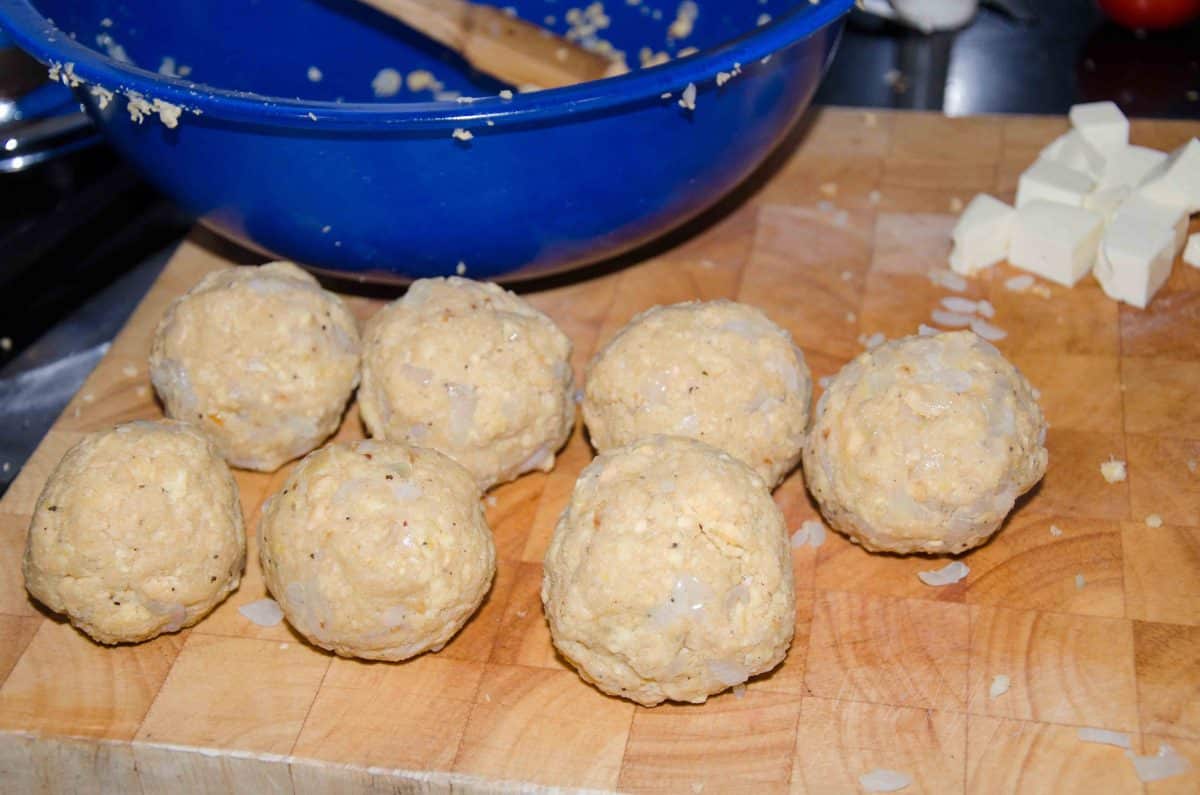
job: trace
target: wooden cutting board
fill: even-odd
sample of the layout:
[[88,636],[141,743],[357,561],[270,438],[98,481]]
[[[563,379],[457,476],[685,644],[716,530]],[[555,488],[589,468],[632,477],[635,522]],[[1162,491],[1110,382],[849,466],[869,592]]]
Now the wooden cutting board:
[[[998,344],[1039,389],[1050,424],[1048,475],[990,544],[963,557],[971,574],[954,587],[928,588],[915,575],[944,561],[869,555],[833,533],[821,548],[794,551],[798,607],[795,642],[784,666],[702,706],[637,707],[589,688],[554,654],[539,603],[540,565],[553,525],[591,451],[577,430],[552,474],[533,474],[495,490],[487,508],[500,557],[496,582],[482,610],[444,651],[402,664],[367,664],[334,657],[306,645],[285,626],[258,628],[237,607],[265,596],[252,535],[242,588],[195,628],[136,646],[102,648],[28,601],[19,567],[28,518],[48,472],[83,433],[122,421],[160,416],[145,371],[152,330],[166,304],[211,270],[229,264],[195,237],[185,243],[0,504],[0,789],[7,791],[217,792],[494,791],[502,786],[724,792],[854,792],[861,774],[884,767],[912,775],[909,792],[1142,792],[1131,763],[1120,748],[1080,742],[1077,726],[1129,732],[1134,748],[1151,754],[1165,741],[1193,761],[1190,774],[1144,787],[1146,793],[1200,791],[1200,472],[1200,271],[1181,264],[1147,312],[1115,305],[1092,282],[1042,295],[1005,289],[1015,270],[1002,266],[970,282],[966,295],[990,299],[1007,337]],[[562,325],[574,342],[576,370],[636,312],[657,303],[731,297],[761,306],[803,346],[816,379],[831,374],[862,349],[860,335],[913,333],[948,292],[926,276],[945,263],[955,208],[981,190],[1011,200],[1017,174],[1067,125],[1063,118],[946,118],[936,115],[827,110],[814,114],[797,148],[740,205],[706,222],[698,234],[634,266],[527,296]],[[1167,150],[1200,131],[1200,123],[1134,122],[1133,141]],[[238,473],[248,527],[287,470],[271,475]],[[797,472],[775,494],[793,529],[816,514]],[[1110,456],[1128,461],[1128,482],[1108,484],[1098,470]],[[994,699],[987,692],[997,674],[1011,677],[1010,691]],[[338,437],[362,433],[352,409]],[[351,304],[365,318],[379,303],[356,297]]]

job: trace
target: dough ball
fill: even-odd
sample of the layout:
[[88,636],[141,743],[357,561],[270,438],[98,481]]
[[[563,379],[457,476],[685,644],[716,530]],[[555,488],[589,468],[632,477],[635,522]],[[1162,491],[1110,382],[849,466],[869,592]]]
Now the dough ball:
[[552,321],[516,295],[493,284],[454,277],[418,280],[400,299],[382,309],[366,323],[362,389],[359,395],[361,415],[371,436],[434,448],[452,457],[470,471],[483,490],[532,470],[550,471],[556,454],[567,438],[574,423],[573,376],[569,361],[571,343]]
[[793,636],[795,609],[790,551],[784,519],[761,479],[745,465],[711,446],[681,437],[656,436],[600,454],[580,476],[568,506],[559,521],[545,559],[542,597],[555,646],[579,671],[583,678],[605,691],[651,707],[667,699],[696,702],[775,667],[783,660]]
[[313,643],[344,656],[383,660],[403,660],[429,650],[439,650],[467,621],[487,593],[495,570],[494,546],[474,481],[465,469],[437,451],[388,442],[361,441],[328,445],[306,457],[264,508],[259,531],[261,561],[266,583],[292,625]]
[[958,553],[983,543],[999,526],[1020,495],[1030,489],[1043,475],[1047,466],[1046,424],[1028,382],[992,345],[967,331],[900,339],[863,353],[841,370],[820,399],[804,455],[805,479],[829,523],[869,550],[905,553]]
[[696,438],[730,453],[753,468],[772,488],[799,462],[807,425],[812,388],[810,374],[801,351],[793,345],[788,334],[755,308],[725,300],[656,307],[637,316],[611,340],[589,365],[582,412],[593,444],[600,453],[656,433]]
[[269,472],[313,449],[337,429],[347,401],[357,384],[360,343],[355,319],[339,297],[322,289],[314,278],[290,263],[278,262],[258,267],[238,267],[212,272],[168,308],[156,331],[150,361],[150,375],[170,417],[199,425],[216,443],[230,465]]
[[52,610],[68,615],[70,622],[100,643],[139,642],[195,624],[238,586],[245,559],[245,536],[238,490],[229,469],[210,440],[192,426],[170,421],[136,421],[86,436],[68,451],[50,476],[35,506],[24,556],[24,576],[28,592]]

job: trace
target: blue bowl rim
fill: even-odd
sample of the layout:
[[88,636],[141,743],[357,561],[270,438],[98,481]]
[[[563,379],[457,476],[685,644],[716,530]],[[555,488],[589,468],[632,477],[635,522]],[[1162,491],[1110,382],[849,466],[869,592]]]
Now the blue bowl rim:
[[445,129],[486,123],[542,121],[601,111],[679,91],[689,83],[704,84],[713,80],[718,71],[730,71],[735,63],[749,65],[814,34],[848,13],[856,0],[823,0],[817,5],[802,2],[785,14],[718,47],[650,69],[635,69],[619,77],[514,96],[510,101],[493,95],[468,102],[381,103],[341,103],[290,99],[230,90],[155,73],[108,57],[77,42],[45,18],[26,0],[0,0],[0,25],[20,47],[45,63],[74,63],[74,74],[85,82],[168,102],[220,119],[272,126],[313,129],[316,121],[323,128],[374,130],[401,127],[408,129]]

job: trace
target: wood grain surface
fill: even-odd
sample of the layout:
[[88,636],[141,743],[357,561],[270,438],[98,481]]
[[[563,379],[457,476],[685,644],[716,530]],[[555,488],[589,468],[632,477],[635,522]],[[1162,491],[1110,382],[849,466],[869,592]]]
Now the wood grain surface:
[[[225,261],[196,236],[184,244],[0,504],[0,789],[16,792],[416,792],[551,788],[691,792],[855,792],[860,774],[886,767],[913,777],[907,792],[1183,793],[1200,791],[1200,340],[1200,271],[1181,264],[1146,312],[1115,305],[1090,278],[1074,289],[1014,293],[1003,282],[1018,272],[1004,264],[970,281],[966,295],[991,299],[1007,338],[997,344],[1038,387],[1050,424],[1048,475],[989,544],[964,556],[971,575],[949,588],[927,588],[915,575],[943,562],[867,554],[838,535],[793,553],[798,595],[796,639],[783,667],[707,704],[642,708],[591,689],[554,654],[538,597],[542,558],[558,515],[591,452],[578,428],[551,474],[532,474],[495,490],[487,510],[498,550],[497,580],[480,612],[442,652],[395,665],[338,659],[304,643],[286,626],[256,627],[237,608],[265,596],[252,534],[243,586],[197,627],[140,645],[103,648],[33,604],[24,591],[19,568],[27,522],[39,490],[64,451],[85,433],[120,421],[160,416],[145,372],[151,333],[166,304]],[[803,346],[815,378],[830,374],[861,350],[860,334],[912,334],[947,292],[926,275],[945,264],[955,207],[985,189],[1011,201],[1017,173],[1067,125],[1063,118],[1003,117],[969,118],[827,109],[812,115],[804,133],[749,196],[709,219],[698,232],[634,265],[526,295],[570,334],[575,371],[637,311],[664,302],[731,297],[759,305]],[[1122,749],[1079,741],[1078,726],[1128,732],[1135,750],[1152,754],[1166,742],[1193,762],[1187,775],[1142,786]],[[1196,124],[1134,121],[1132,140],[1166,150],[1200,132]],[[797,471],[775,493],[792,529],[817,515]],[[259,505],[287,476],[237,473],[248,527],[255,527]],[[1109,485],[1098,469],[1111,456],[1129,461],[1128,481]],[[353,408],[337,436],[354,439],[363,433]],[[1009,692],[991,698],[988,687],[998,674],[1011,678]],[[370,316],[379,302],[352,297],[359,318]]]

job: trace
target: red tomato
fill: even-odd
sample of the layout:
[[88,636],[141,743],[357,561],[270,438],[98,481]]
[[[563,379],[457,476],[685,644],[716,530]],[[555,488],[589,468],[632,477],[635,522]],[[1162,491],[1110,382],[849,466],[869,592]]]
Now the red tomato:
[[1106,14],[1118,23],[1129,28],[1156,29],[1163,29],[1177,26],[1185,23],[1200,15],[1200,0],[1098,0],[1100,6]]

